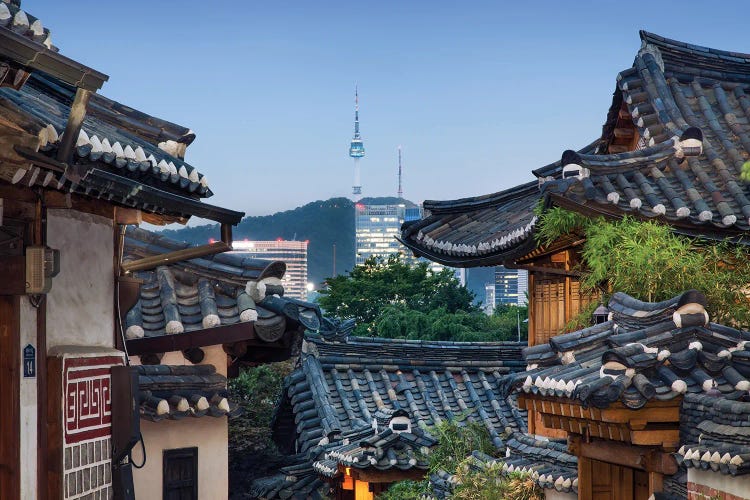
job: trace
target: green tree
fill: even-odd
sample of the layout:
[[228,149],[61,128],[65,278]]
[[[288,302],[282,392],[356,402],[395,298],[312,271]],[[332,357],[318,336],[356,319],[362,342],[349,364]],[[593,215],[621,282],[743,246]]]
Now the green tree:
[[[387,260],[370,258],[363,265],[357,266],[346,275],[341,275],[327,279],[327,287],[320,292],[319,303],[327,314],[341,318],[354,318],[357,322],[357,335],[372,333],[374,325],[388,307],[397,307],[399,311],[427,314],[434,310],[440,309],[447,314],[454,314],[459,312],[472,313],[479,311],[472,303],[474,295],[459,283],[450,270],[446,269],[436,273],[431,271],[425,262],[410,265],[402,260],[399,255],[392,255]],[[422,321],[415,317],[408,320],[412,323]]]
[[[498,452],[492,444],[486,428],[477,422],[465,422],[465,417],[449,421],[443,421],[427,429],[438,440],[438,444],[431,450],[429,456],[429,474],[444,471],[454,474],[458,481],[451,498],[462,500],[504,499],[509,500],[540,500],[544,498],[543,492],[535,483],[529,474],[512,473],[508,475],[503,474],[501,462],[479,465],[469,456],[476,450],[491,456]],[[417,500],[430,494],[430,484],[428,478],[421,481],[404,481],[395,483],[385,492],[378,496],[378,500]]]

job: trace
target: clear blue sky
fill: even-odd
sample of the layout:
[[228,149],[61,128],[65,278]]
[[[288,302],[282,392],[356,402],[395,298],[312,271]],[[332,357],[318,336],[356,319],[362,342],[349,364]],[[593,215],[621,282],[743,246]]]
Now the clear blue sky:
[[644,29],[672,38],[723,49],[750,52],[745,1],[662,1],[636,5],[602,1],[488,2],[403,1],[336,2],[290,1],[97,1],[23,0],[22,8],[41,18],[61,52],[111,76],[100,93],[144,111],[191,128],[198,134],[185,159],[207,175],[215,195],[209,202],[256,215],[292,208],[317,199],[350,195],[354,167],[346,152],[353,129],[353,89],[359,82],[362,132],[367,153],[361,164],[363,191],[366,196],[396,195],[396,147],[403,145],[405,197],[415,201],[465,197],[501,190],[532,179],[530,170],[556,160],[564,149],[581,147],[600,135],[618,72],[630,66],[639,47],[638,29]]

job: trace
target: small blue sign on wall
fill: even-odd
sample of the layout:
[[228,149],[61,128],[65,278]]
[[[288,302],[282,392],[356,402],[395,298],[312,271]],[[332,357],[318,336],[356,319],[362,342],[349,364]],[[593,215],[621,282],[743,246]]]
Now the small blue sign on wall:
[[23,374],[24,378],[31,378],[35,377],[36,373],[36,350],[31,344],[27,344],[23,350]]

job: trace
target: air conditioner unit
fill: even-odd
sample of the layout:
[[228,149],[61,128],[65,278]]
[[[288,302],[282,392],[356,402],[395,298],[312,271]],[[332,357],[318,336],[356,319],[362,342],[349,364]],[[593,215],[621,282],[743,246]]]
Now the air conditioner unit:
[[43,246],[28,246],[26,249],[26,266],[25,281],[27,294],[45,294],[50,291],[52,283],[52,278],[58,274],[60,269],[60,251]]

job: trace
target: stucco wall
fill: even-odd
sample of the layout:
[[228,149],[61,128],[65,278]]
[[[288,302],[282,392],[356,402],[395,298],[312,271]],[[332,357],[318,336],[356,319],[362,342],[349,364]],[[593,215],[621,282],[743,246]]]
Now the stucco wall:
[[[162,498],[163,478],[162,459],[164,450],[191,447],[198,447],[198,498],[222,500],[228,498],[228,422],[226,417],[217,418],[206,416],[199,418],[187,418],[178,421],[166,420],[159,422],[152,422],[142,419],[140,423],[148,460],[143,468],[133,470],[136,499],[155,499]],[[138,465],[143,459],[140,446],[136,446],[133,452],[133,460]]]
[[[31,500],[37,499],[37,378],[23,378],[23,366],[21,370],[20,391],[20,454],[22,458],[21,477],[21,498]],[[36,326],[37,310],[30,303],[27,296],[22,296],[20,302],[20,342],[21,356],[26,345],[31,344],[36,349],[37,330]],[[18,363],[23,363],[21,358]],[[37,372],[40,366],[36,366]]]
[[62,345],[114,347],[114,274],[113,269],[114,249],[112,220],[101,217],[69,210],[50,209],[48,213],[48,246],[59,249],[61,254],[60,273],[53,280],[52,288],[47,297],[47,348]]
[[[750,476],[730,476],[711,471],[697,470],[693,468],[688,468],[688,482],[689,488],[697,491],[690,491],[691,498],[717,498],[723,500],[745,499],[750,498]],[[710,489],[691,487],[691,483],[694,485],[701,485]]]

